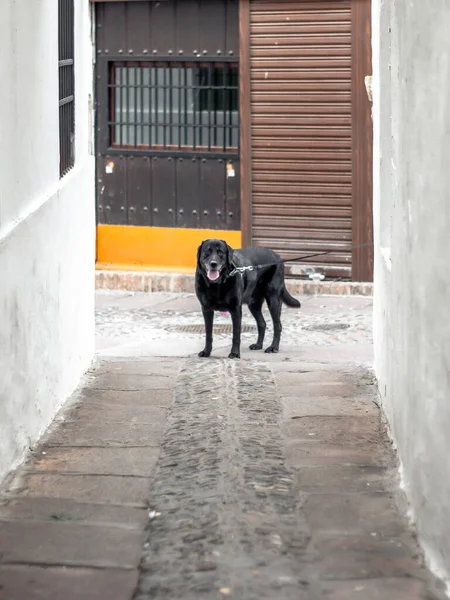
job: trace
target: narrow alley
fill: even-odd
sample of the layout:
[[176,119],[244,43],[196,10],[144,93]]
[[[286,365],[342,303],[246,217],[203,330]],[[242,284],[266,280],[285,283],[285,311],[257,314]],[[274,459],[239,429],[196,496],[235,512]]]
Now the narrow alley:
[[[450,0],[1,0],[0,5],[0,276],[0,600],[442,600],[450,598],[450,217],[448,157],[450,145]],[[283,307],[280,352],[273,354],[249,350],[260,345],[253,317],[244,309],[241,356],[238,349],[239,299],[249,299],[262,336],[259,301],[269,300],[275,324],[273,351],[279,347],[278,301],[283,268],[288,291],[302,302],[301,310]],[[204,299],[208,339],[195,289],[196,270],[204,267],[211,286]],[[215,313],[213,353],[209,355],[212,310],[231,310],[235,324],[233,348],[230,315]],[[223,260],[201,261],[207,247],[222,247]],[[272,319],[267,318],[266,349],[272,336]]]
[[224,598],[286,600],[440,600],[446,596],[424,566],[421,552],[406,517],[406,504],[399,487],[396,457],[386,434],[372,374],[372,298],[366,297],[303,296],[301,311],[283,309],[283,333],[280,353],[272,355],[246,350],[255,336],[252,318],[245,312],[242,360],[226,360],[230,342],[229,317],[216,316],[214,349],[211,359],[196,358],[203,342],[202,319],[197,299],[191,294],[110,292],[97,291],[97,359],[90,371],[25,465],[10,477],[2,491],[0,509],[0,598],[6,600],[137,600],[152,599],[191,600]]

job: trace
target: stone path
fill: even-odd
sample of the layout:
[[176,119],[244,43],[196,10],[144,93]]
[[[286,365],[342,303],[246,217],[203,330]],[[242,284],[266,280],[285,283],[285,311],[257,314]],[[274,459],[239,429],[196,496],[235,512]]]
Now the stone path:
[[27,463],[5,484],[0,501],[0,599],[9,600],[140,600],[259,599],[282,600],[442,600],[444,593],[422,564],[421,553],[406,520],[404,502],[399,491],[394,453],[386,438],[371,374],[371,301],[366,298],[305,298],[301,311],[284,310],[281,353],[272,356],[245,350],[256,334],[245,334],[241,361],[225,360],[231,336],[218,335],[212,359],[198,359],[195,354],[202,346],[202,336],[185,330],[202,322],[196,301],[192,296],[168,294],[138,295],[98,294],[98,361]]
[[179,377],[164,439],[156,480],[150,495],[151,506],[159,513],[148,533],[148,544],[144,554],[139,598],[218,598],[221,590],[233,590],[239,596],[247,598],[267,598],[267,591],[285,588],[283,598],[298,598],[298,587],[301,583],[300,565],[307,546],[308,535],[298,511],[299,498],[294,488],[292,474],[285,465],[282,436],[282,406],[271,370],[262,363],[248,363],[194,360],[185,363]]

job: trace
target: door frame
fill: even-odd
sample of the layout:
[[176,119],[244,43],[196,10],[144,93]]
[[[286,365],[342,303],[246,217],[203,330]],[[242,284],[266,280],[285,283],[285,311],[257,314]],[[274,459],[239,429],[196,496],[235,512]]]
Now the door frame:
[[372,75],[371,24],[371,0],[352,0],[352,166],[352,243],[354,247],[352,253],[352,281],[372,282],[374,257],[373,244],[373,127],[371,115],[371,105],[365,85],[365,77]]
[[250,0],[239,0],[239,24],[240,74],[239,94],[240,102],[240,160],[241,168],[240,191],[241,225],[242,243],[244,247],[252,246],[252,182],[251,125],[251,85],[250,40]]
[[[365,77],[372,74],[371,27],[371,0],[351,0],[352,38],[352,218],[352,246],[361,246],[352,249],[352,281],[373,282],[373,131],[371,115],[371,105],[365,86]],[[240,183],[241,197],[241,223],[242,241],[244,246],[252,246],[252,192],[251,119],[251,93],[250,18],[251,0],[239,0],[240,65],[240,143],[241,179]]]

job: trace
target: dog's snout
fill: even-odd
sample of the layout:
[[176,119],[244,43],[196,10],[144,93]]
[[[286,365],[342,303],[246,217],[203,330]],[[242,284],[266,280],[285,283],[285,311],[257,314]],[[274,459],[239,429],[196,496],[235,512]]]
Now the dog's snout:
[[213,260],[213,261],[210,262],[210,267],[214,269],[215,268],[219,265],[218,264],[217,262]]

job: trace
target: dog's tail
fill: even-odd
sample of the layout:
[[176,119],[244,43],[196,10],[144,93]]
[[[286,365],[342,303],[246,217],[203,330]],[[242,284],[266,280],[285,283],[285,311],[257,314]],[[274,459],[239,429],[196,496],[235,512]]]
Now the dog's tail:
[[301,307],[301,303],[290,294],[287,290],[285,286],[284,285],[282,292],[282,301],[288,306],[294,308],[299,308]]

